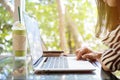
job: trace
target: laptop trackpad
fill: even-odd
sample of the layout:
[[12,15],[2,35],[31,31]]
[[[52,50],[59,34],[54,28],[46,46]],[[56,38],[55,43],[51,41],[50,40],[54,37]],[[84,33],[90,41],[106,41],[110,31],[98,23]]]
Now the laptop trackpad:
[[67,57],[68,64],[69,68],[77,69],[82,70],[91,70],[92,68],[92,70],[96,68],[88,61],[82,60],[76,60],[76,58],[74,57]]

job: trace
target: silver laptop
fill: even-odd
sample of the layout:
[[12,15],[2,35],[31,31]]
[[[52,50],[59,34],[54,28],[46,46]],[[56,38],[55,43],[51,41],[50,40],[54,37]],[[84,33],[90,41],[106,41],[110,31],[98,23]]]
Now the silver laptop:
[[97,68],[93,66],[89,61],[85,61],[81,60],[77,61],[75,57],[60,56],[58,57],[43,57],[43,51],[41,43],[40,33],[38,25],[38,22],[33,18],[29,16],[25,13],[24,14],[24,22],[26,27],[28,39],[29,44],[30,48],[30,51],[32,56],[32,60],[33,68],[35,72],[41,72],[39,73],[46,72],[75,72],[73,71],[77,72],[80,71],[78,72],[89,71],[93,71]]

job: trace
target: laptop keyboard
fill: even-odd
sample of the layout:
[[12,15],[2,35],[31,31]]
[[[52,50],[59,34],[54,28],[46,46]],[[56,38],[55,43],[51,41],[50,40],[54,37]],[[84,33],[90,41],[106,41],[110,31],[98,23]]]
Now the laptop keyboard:
[[48,57],[47,61],[45,61],[47,62],[43,64],[45,65],[41,68],[68,68],[68,64],[67,59],[66,57]]

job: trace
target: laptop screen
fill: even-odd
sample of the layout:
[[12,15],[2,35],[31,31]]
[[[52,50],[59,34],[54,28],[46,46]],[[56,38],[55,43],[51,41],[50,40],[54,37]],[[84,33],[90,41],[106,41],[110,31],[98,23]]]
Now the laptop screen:
[[36,20],[25,13],[23,15],[24,19],[24,23],[27,31],[27,36],[30,49],[30,52],[32,56],[33,61],[32,59],[33,63],[34,64],[35,64],[37,60],[41,57],[43,53],[41,40],[40,35],[39,27],[38,26],[38,22]]

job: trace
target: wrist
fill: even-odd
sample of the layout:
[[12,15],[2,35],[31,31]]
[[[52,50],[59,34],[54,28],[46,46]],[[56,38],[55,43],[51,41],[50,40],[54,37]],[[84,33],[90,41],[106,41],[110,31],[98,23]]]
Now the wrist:
[[95,52],[95,57],[96,59],[100,59],[102,55],[102,53]]

